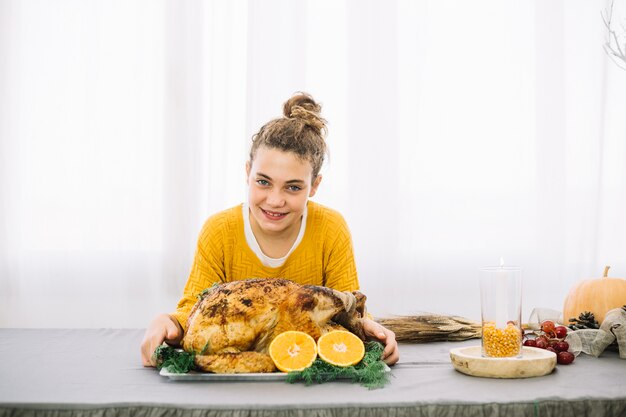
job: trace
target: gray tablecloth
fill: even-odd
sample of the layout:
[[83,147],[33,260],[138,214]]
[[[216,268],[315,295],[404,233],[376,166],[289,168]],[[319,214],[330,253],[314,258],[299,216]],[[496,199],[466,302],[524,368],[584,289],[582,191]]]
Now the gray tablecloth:
[[155,369],[142,367],[138,349],[144,330],[88,329],[78,330],[0,329],[0,417],[39,416],[268,416],[586,416],[626,416],[626,361],[620,360],[616,352],[606,352],[599,358],[581,356],[570,366],[560,366],[548,376],[527,379],[505,380],[472,377],[456,372],[449,361],[449,350],[453,347],[479,344],[479,339],[463,342],[401,345],[401,360],[392,370],[391,382],[383,389],[369,390],[355,383],[337,382],[308,386],[301,383],[291,384],[283,381],[243,382],[187,382],[173,381],[159,375]]

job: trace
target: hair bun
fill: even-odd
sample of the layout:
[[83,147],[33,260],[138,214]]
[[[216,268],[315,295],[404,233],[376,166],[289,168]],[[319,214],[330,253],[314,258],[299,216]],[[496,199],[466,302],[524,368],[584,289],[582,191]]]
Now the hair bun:
[[324,161],[327,150],[325,139],[327,133],[326,122],[320,115],[321,107],[311,96],[305,93],[298,92],[286,101],[283,106],[284,117],[274,119],[266,123],[252,138],[252,145],[250,151],[250,163],[252,163],[259,148],[275,149],[285,152],[291,152],[304,161],[310,162],[312,169],[312,181],[317,178]]
[[308,93],[298,92],[291,97],[288,101],[284,103],[283,109],[283,113],[286,118],[294,118],[302,120],[306,125],[312,128],[318,133],[322,133],[326,131],[326,120],[320,117],[321,107]]

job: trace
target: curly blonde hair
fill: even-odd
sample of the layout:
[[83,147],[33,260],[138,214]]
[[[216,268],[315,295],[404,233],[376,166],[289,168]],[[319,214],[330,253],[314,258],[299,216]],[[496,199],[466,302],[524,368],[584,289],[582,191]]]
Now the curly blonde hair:
[[323,164],[327,150],[325,139],[327,133],[326,122],[320,115],[321,107],[308,93],[298,92],[285,102],[283,106],[283,117],[272,120],[261,127],[258,133],[253,136],[250,152],[250,164],[252,164],[257,151],[261,147],[265,147],[293,153],[303,160],[310,162],[313,169],[312,180],[316,179]]

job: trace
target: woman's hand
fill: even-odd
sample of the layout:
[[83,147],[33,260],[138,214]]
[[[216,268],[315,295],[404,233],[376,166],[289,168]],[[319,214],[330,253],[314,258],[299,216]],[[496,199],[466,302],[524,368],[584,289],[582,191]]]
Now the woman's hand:
[[153,354],[157,347],[165,342],[171,345],[178,345],[182,339],[183,335],[182,328],[176,319],[167,314],[160,314],[152,321],[146,330],[141,346],[142,362],[144,366],[156,366]]
[[386,328],[380,324],[370,319],[363,319],[363,328],[366,336],[372,339],[379,341],[385,345],[385,347],[382,356],[383,361],[389,365],[395,364],[399,359],[399,351],[394,332]]

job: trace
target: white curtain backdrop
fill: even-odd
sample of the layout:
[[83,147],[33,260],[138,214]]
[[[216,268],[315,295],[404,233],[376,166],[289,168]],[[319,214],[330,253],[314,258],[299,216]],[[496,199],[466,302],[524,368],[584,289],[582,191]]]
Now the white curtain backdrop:
[[[307,91],[320,101],[329,126],[330,159],[316,201],[342,211],[352,231],[362,290],[368,297],[370,310],[377,316],[429,311],[480,319],[478,272],[481,266],[498,264],[500,258],[524,270],[524,320],[535,306],[560,310],[568,289],[580,279],[600,276],[604,265],[612,265],[611,275],[626,277],[626,73],[603,49],[608,34],[602,18],[611,4],[605,1],[527,2],[492,0],[239,1],[89,0],[0,0],[0,327],[144,327],[155,314],[173,309],[186,281],[199,229],[207,216],[246,199],[244,168],[251,136],[269,119],[280,116],[282,104],[295,91]],[[625,18],[626,0],[615,1],[614,21]]]

